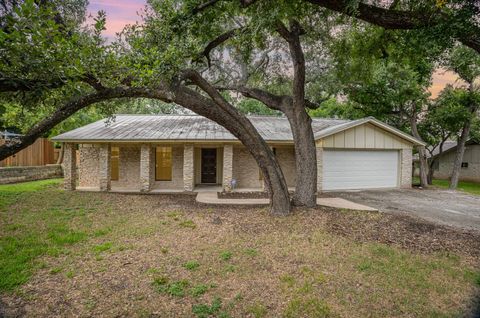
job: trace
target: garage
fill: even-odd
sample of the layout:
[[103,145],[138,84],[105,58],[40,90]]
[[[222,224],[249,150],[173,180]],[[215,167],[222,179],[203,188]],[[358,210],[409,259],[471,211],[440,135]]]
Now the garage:
[[369,189],[382,188],[393,188],[398,186],[399,178],[399,150],[349,150],[325,149],[323,153],[323,190]]

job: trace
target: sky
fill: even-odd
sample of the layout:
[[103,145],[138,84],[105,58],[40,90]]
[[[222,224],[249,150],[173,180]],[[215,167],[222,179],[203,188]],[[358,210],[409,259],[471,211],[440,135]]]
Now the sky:
[[[112,40],[116,33],[121,31],[126,24],[131,24],[141,20],[139,15],[147,2],[143,0],[91,0],[88,9],[89,13],[94,17],[99,10],[104,10],[107,14],[107,18],[106,29],[103,34]],[[457,77],[454,73],[443,70],[437,70],[433,77],[433,82],[430,91],[432,95],[434,99],[442,89],[448,84],[459,85]]]

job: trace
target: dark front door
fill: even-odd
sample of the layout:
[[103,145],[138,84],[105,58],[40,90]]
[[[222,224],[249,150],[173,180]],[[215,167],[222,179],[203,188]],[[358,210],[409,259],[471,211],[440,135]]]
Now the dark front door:
[[202,149],[201,158],[201,183],[216,183],[216,158],[217,150],[215,149]]

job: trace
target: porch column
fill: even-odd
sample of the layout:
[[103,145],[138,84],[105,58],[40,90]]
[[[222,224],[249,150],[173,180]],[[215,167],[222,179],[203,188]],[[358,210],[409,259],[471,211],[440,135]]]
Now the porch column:
[[64,183],[64,189],[72,191],[76,189],[76,153],[75,144],[71,143],[64,143],[64,156],[63,161]]
[[323,148],[317,146],[316,149],[317,170],[317,193],[321,193],[323,189]]
[[411,188],[412,182],[412,149],[410,148],[405,148],[400,151],[401,160],[400,165],[401,163],[400,172],[401,176],[400,177],[400,187],[403,188]]
[[99,183],[100,191],[109,191],[111,188],[111,148],[110,144],[101,144],[99,150]]
[[146,192],[150,191],[153,185],[154,165],[154,152],[152,147],[148,144],[141,144],[140,165],[140,179],[141,187],[140,192]]
[[224,192],[230,192],[232,191],[232,187],[231,183],[233,176],[233,146],[231,145],[224,145],[223,154],[223,179],[222,188]]
[[194,185],[194,149],[193,144],[185,144],[184,147],[184,159],[183,172],[184,190],[187,191],[193,191]]

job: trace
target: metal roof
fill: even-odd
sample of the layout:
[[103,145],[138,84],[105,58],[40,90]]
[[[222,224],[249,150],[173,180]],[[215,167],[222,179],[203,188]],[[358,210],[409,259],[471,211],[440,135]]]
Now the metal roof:
[[[189,140],[193,141],[224,140],[238,140],[233,135],[220,125],[204,117],[196,115],[115,115],[114,121],[108,122],[104,119],[56,136],[51,140],[58,141],[83,142],[88,141],[114,141],[119,142],[144,141]],[[247,116],[263,138],[268,141],[293,141],[291,130],[287,118],[270,116]],[[346,124],[348,120],[312,118],[312,126],[314,134],[331,127]]]

